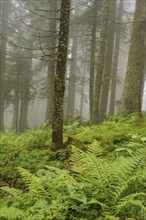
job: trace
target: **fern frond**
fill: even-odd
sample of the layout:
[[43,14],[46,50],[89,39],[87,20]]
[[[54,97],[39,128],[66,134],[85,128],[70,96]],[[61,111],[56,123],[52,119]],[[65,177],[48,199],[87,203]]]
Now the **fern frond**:
[[47,193],[46,190],[45,190],[43,185],[42,184],[43,179],[42,181],[42,179],[32,174],[28,171],[24,169],[19,167],[18,170],[20,174],[23,178],[23,179],[25,182],[27,186],[30,191],[35,193],[35,197],[36,196],[38,195],[39,196],[46,195],[47,197]]
[[18,189],[8,187],[4,186],[6,187],[1,187],[0,189],[4,191],[15,198],[21,198],[22,195],[22,191]]
[[1,207],[0,212],[0,216],[2,220],[3,218],[9,220],[16,220],[20,219],[19,220],[23,219],[23,218],[25,215],[25,213],[21,210],[17,208],[13,207]]

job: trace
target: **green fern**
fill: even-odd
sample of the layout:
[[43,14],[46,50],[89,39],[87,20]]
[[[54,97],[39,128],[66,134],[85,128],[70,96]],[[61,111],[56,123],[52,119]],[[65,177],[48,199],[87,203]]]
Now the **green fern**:
[[7,219],[8,220],[15,220],[22,219],[24,215],[24,212],[21,210],[17,208],[13,207],[1,207],[0,212],[0,219],[3,220]]
[[116,216],[119,212],[119,214],[124,213],[125,207],[130,209],[134,211],[136,206],[140,217],[144,204],[144,185],[140,183],[144,182],[145,175],[142,171],[145,166],[145,155],[146,151],[145,148],[141,148],[136,151],[133,155],[126,158],[122,157],[118,158],[114,161],[106,161],[101,157],[97,157],[96,149],[95,151],[94,148],[90,148],[87,152],[77,149],[73,146],[73,154],[71,158],[74,172],[79,173],[78,177],[80,181],[83,180],[92,184],[93,191],[90,191],[90,194],[92,194],[93,198],[102,203],[109,209],[104,209],[105,211],[112,210]]

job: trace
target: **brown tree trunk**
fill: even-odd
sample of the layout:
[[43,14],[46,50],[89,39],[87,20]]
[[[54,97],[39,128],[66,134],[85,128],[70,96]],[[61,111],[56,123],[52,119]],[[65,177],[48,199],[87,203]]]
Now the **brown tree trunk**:
[[85,62],[83,69],[82,78],[81,83],[82,81],[81,93],[80,106],[80,110],[79,113],[82,120],[83,118],[83,112],[84,106],[84,102],[85,90],[84,92],[85,88],[85,80],[87,68],[87,66]]
[[103,77],[102,90],[101,94],[100,109],[100,121],[104,121],[107,117],[107,108],[108,102],[109,88],[111,75],[112,67],[113,50],[114,44],[114,26],[113,21],[115,20],[116,12],[116,0],[110,0],[112,4],[111,5],[110,15],[109,18],[108,33],[107,46],[105,59],[105,63],[103,73]]
[[146,24],[145,21],[139,21],[143,18],[144,19],[145,14],[144,14],[146,9],[145,0],[137,0],[136,2],[136,6],[132,29],[131,45],[130,46],[128,62],[127,69],[124,86],[122,97],[121,107],[120,112],[128,114],[136,112],[141,112],[141,95],[143,82],[144,66],[144,53],[145,55],[144,46],[144,33]]
[[97,20],[97,15],[99,4],[100,2],[96,0],[94,0],[93,5],[93,15],[91,31],[91,48],[90,65],[90,73],[89,90],[89,104],[90,116],[90,120],[92,120],[93,114],[93,103],[94,99],[93,101],[94,95],[94,83],[95,67],[95,59],[96,43],[96,36]]
[[[110,103],[109,112],[109,116],[113,116],[115,111],[115,105],[116,91],[117,75],[118,63],[119,57],[120,41],[121,34],[120,27],[116,30],[115,43],[115,47],[114,52],[113,63],[111,79],[111,86]],[[122,19],[123,9],[124,5],[124,1],[122,0],[120,0],[118,12],[117,19],[119,21],[123,20]]]
[[63,103],[65,87],[65,74],[66,70],[67,54],[68,42],[69,28],[70,10],[71,0],[62,0],[61,3],[61,12],[60,23],[60,27],[59,36],[60,34],[58,49],[57,65],[56,69],[55,84],[54,106],[53,118],[52,123],[52,143],[55,150],[59,149],[63,147]]
[[[56,39],[54,38],[49,38],[49,43],[48,43],[50,48],[49,49],[49,55],[50,55],[52,60],[48,63],[48,82],[47,101],[46,118],[46,122],[50,124],[52,121],[54,105],[54,93],[55,75],[55,67],[56,69],[55,61],[53,60],[55,56],[54,55],[56,51],[55,49],[56,43]],[[57,16],[57,0],[51,0],[49,1],[50,7],[50,11],[53,11],[48,13],[50,13],[49,16],[53,18],[56,18]],[[54,33],[56,32],[56,28],[57,22],[55,19],[51,19],[50,21],[49,28],[52,33]]]
[[97,70],[95,82],[95,86],[94,103],[93,116],[93,120],[91,120],[95,123],[99,122],[99,106],[100,100],[101,88],[103,72],[103,69],[105,61],[105,54],[107,41],[108,23],[110,8],[111,1],[107,0],[104,0],[103,3],[102,20],[100,37],[99,44],[99,49],[97,63]]
[[7,32],[8,20],[6,19],[8,14],[8,11],[9,1],[2,1],[0,0],[0,19],[1,17],[0,26],[0,31],[1,35],[0,40],[0,46],[1,50],[0,55],[0,130],[1,132],[4,128],[4,98],[5,100],[4,93],[4,77],[5,67],[6,53],[5,55],[6,49],[6,44]]
[[77,37],[75,37],[73,38],[72,49],[72,56],[70,66],[70,72],[68,88],[68,93],[67,110],[67,115],[70,116],[74,116],[75,95],[76,79],[76,70],[77,54],[77,49],[78,41]]

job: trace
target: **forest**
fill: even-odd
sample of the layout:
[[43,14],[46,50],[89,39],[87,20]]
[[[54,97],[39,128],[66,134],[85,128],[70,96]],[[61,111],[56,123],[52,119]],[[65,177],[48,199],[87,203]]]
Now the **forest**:
[[146,73],[146,0],[0,0],[0,220],[146,220]]

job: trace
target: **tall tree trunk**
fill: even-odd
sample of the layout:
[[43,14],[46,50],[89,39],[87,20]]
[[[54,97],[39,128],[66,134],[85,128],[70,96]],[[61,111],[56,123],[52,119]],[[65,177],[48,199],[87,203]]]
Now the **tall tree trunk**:
[[72,56],[70,66],[70,72],[68,88],[68,93],[67,110],[67,115],[74,116],[75,95],[76,79],[76,70],[77,54],[77,46],[78,40],[75,36],[73,39],[72,46]]
[[107,118],[107,109],[109,90],[110,81],[112,68],[113,49],[114,45],[114,27],[113,20],[115,20],[116,12],[116,0],[110,0],[112,4],[111,5],[110,15],[109,18],[108,33],[107,46],[105,59],[105,63],[103,73],[103,77],[102,90],[101,94],[100,109],[100,121],[102,121]]
[[[55,67],[56,67],[54,59],[54,55],[56,50],[55,49],[56,43],[56,39],[54,38],[49,38],[49,43],[48,43],[50,48],[49,51],[49,53],[52,59],[52,61],[48,63],[48,83],[47,100],[46,118],[46,122],[50,124],[52,121],[54,105],[54,93],[55,75]],[[51,0],[49,1],[50,7],[50,11],[51,11],[49,16],[53,17],[51,18],[56,18],[57,16],[57,0]],[[50,21],[49,28],[52,33],[54,33],[56,31],[56,27],[57,23],[56,19],[51,19]]]
[[13,105],[14,106],[13,111],[13,116],[12,125],[12,129],[18,131],[19,130],[18,127],[18,121],[19,107],[19,96],[18,91],[16,88],[14,92],[15,99]]
[[9,1],[2,1],[0,0],[0,16],[1,20],[0,29],[1,36],[0,41],[0,47],[2,52],[0,52],[0,131],[4,129],[4,96],[4,75],[5,69],[6,53],[5,55],[6,49],[6,45],[7,31],[8,21],[7,17],[8,15],[8,11]]
[[97,15],[99,4],[100,2],[96,0],[94,0],[93,5],[93,15],[91,31],[91,48],[90,65],[90,73],[89,90],[89,104],[90,116],[90,120],[92,120],[93,112],[93,103],[94,99],[93,101],[94,95],[94,79],[95,63],[95,59],[96,43],[96,36],[97,20]]
[[87,68],[87,66],[88,65],[84,64],[82,76],[82,78],[81,82],[83,82],[82,85],[81,89],[81,93],[80,108],[80,116],[82,120],[83,118],[83,114],[84,100],[84,96],[85,92],[84,94],[85,86],[85,76]]
[[[31,93],[30,90],[32,79],[32,59],[30,59],[26,62],[24,59],[22,65],[23,66],[22,71],[22,80],[21,85],[22,83],[22,88],[20,88],[21,98],[20,115],[20,130],[21,132],[27,129],[28,129],[28,110]],[[29,40],[29,45],[28,43],[29,48],[33,48],[33,41],[31,40]],[[33,57],[33,51],[31,50],[29,51],[28,52],[30,57]]]
[[[76,36],[72,38],[72,54],[70,64],[69,80],[68,87],[68,92],[67,109],[67,115],[70,116],[74,116],[75,100],[75,96],[76,80],[76,73],[77,61],[77,57],[78,41],[78,36],[77,38]],[[75,17],[79,15],[79,12],[77,7],[75,7],[74,16]],[[78,29],[77,27],[76,30],[74,30],[77,34]]]
[[14,101],[13,105],[14,105],[13,113],[12,128],[16,130],[18,132],[20,132],[20,122],[19,124],[20,120],[20,94],[21,84],[20,77],[21,79],[22,64],[20,60],[18,62],[18,58],[16,61],[17,70],[16,73],[15,85],[14,92]]
[[[121,32],[120,28],[119,28],[116,30],[115,43],[114,55],[113,62],[112,72],[111,81],[111,86],[110,103],[109,112],[109,116],[113,116],[114,115],[115,107],[116,90],[117,76],[118,63],[119,57],[120,42]],[[117,20],[120,21],[122,20],[123,11],[124,5],[124,1],[122,0],[120,0],[118,12],[117,16]]]
[[[0,131],[4,130],[3,129],[3,108],[4,110],[3,101],[3,91],[2,87],[3,83],[3,76],[2,63],[2,59],[1,59],[3,55],[1,51],[0,53]],[[0,1],[0,19],[1,17],[0,22],[0,32],[2,35],[2,4],[1,0]],[[2,37],[0,40],[0,48],[2,48]]]
[[63,103],[65,87],[65,74],[66,70],[67,54],[68,42],[69,28],[70,10],[71,0],[62,0],[61,3],[61,8],[60,23],[60,27],[59,36],[60,34],[58,49],[57,65],[56,69],[55,84],[54,106],[53,118],[52,123],[52,143],[55,150],[59,149],[63,147]]
[[20,122],[19,120],[20,128],[20,132],[22,132],[26,130],[27,128],[28,130],[28,120],[27,122],[28,118],[28,111],[29,101],[27,97],[25,97],[21,100],[20,113]]
[[97,70],[95,84],[94,104],[93,115],[93,120],[91,120],[95,123],[99,122],[99,105],[100,101],[101,87],[102,81],[103,69],[105,61],[105,54],[107,41],[108,23],[110,8],[111,1],[107,0],[104,0],[103,3],[102,20],[100,37],[99,44],[99,49],[97,63]]
[[144,19],[145,14],[144,14],[146,9],[145,0],[137,0],[136,2],[136,6],[132,29],[131,45],[130,46],[128,62],[127,69],[124,86],[122,97],[121,107],[120,111],[124,113],[128,114],[136,112],[141,112],[141,95],[143,82],[144,66],[144,52],[145,54],[144,47],[144,39],[145,23],[144,21],[140,21],[143,17]]

